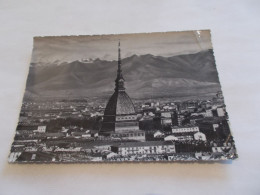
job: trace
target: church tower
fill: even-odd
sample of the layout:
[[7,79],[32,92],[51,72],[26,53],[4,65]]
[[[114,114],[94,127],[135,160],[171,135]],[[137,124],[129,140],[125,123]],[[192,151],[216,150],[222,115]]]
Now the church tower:
[[140,136],[140,140],[144,139],[144,132],[139,130],[139,123],[137,120],[137,115],[132,101],[126,92],[125,85],[125,80],[123,77],[121,63],[121,59],[120,40],[118,46],[118,59],[117,76],[115,82],[115,87],[113,95],[110,98],[106,106],[103,119],[102,127],[100,133],[109,135],[113,137],[119,137],[123,139],[123,137],[128,139]]

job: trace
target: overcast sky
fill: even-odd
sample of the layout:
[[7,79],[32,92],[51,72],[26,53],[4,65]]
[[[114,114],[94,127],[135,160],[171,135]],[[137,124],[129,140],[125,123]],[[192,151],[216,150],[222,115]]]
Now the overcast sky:
[[135,54],[138,55],[150,54],[158,56],[163,56],[167,57],[182,54],[196,53],[203,50],[212,49],[212,47],[209,30],[205,30],[201,31],[192,31],[176,32],[154,33],[127,34],[113,35],[104,35],[82,36],[71,36],[49,37],[34,37],[34,47],[32,57],[32,63],[42,62],[45,63],[53,62],[57,60],[67,62],[91,58],[99,58],[105,60],[117,60],[117,54],[118,41],[120,38],[121,46],[121,54],[122,58],[128,57]]

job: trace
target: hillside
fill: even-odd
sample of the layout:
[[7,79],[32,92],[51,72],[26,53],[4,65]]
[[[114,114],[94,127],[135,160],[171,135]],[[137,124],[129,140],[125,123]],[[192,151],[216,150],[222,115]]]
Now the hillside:
[[[134,98],[147,98],[169,96],[193,96],[214,93],[220,89],[219,81],[212,50],[208,50],[199,53],[169,57],[155,56],[149,54],[140,56],[134,55],[128,58],[122,59],[122,64],[123,74],[126,81],[126,86],[128,94]],[[116,77],[117,61],[106,61],[98,59],[87,63],[79,61],[69,62],[62,62],[38,66],[35,63],[30,66],[29,76],[27,82],[26,95],[35,96],[66,97],[66,96],[81,97],[81,96],[88,97],[109,95],[113,93],[114,85],[114,81]]]

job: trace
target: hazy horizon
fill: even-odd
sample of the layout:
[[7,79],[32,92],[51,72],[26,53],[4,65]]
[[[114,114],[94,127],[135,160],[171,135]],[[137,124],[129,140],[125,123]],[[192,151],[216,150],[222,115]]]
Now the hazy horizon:
[[[166,97],[173,96],[200,96],[212,94],[220,90],[220,86],[212,49],[194,54],[179,55],[172,57],[157,57],[151,54],[149,55],[133,56],[122,59],[122,68],[125,81],[126,90],[130,94],[132,98],[153,98],[162,96]],[[55,66],[55,65],[35,66],[31,68],[28,77],[26,89],[26,95],[49,96],[61,96],[66,97],[71,96],[86,97],[105,96],[113,92],[117,69],[117,61],[106,61],[100,60],[87,63],[76,61]]]
[[31,61],[31,63],[39,63],[48,64],[56,61],[67,62],[88,59],[98,59],[110,61],[117,60],[118,54],[118,44],[119,38],[121,45],[121,57],[126,58],[135,55],[142,55],[151,54],[155,56],[160,56],[167,57],[185,54],[194,54],[205,50],[212,49],[212,47],[209,30],[204,30],[200,31],[167,32],[159,33],[146,33],[130,34],[108,35],[97,35],[75,36],[40,37],[34,37],[34,46]]

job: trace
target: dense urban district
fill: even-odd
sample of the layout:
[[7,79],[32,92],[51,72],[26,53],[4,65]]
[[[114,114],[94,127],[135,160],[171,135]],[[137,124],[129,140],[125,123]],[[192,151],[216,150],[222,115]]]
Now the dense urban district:
[[223,96],[221,91],[217,92],[213,97],[205,99],[196,99],[181,101],[177,101],[172,98],[166,98],[147,100],[132,100],[126,92],[125,83],[121,67],[120,42],[118,48],[118,61],[117,76],[115,82],[114,92],[110,98],[88,98],[66,99],[39,98],[32,100],[28,100],[24,99],[14,140],[9,158],[9,162],[92,162],[143,161],[214,160],[218,160],[233,159],[237,157],[234,142],[230,130],[227,113],[225,107]]
[[131,133],[127,133],[107,135],[101,132],[103,119],[105,108],[105,103],[96,102],[90,102],[86,99],[57,100],[46,100],[24,101],[9,159],[10,162],[58,162],[119,161],[160,161],[183,160],[214,160],[234,158],[236,157],[234,142],[230,132],[230,128],[228,118],[223,99],[222,93],[218,92],[212,99],[206,100],[171,101],[165,102],[155,101],[134,101],[139,129]]

